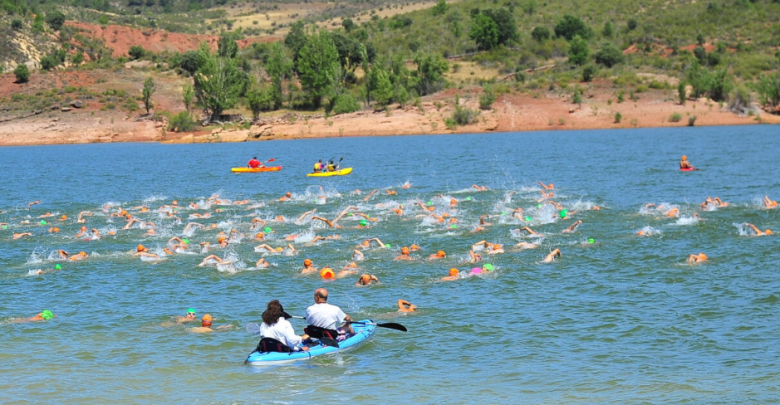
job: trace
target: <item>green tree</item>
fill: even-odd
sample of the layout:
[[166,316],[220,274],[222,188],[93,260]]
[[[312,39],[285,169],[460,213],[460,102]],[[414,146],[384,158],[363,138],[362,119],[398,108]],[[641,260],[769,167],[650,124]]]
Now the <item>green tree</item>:
[[138,45],[134,45],[129,48],[128,54],[132,59],[136,60],[141,58],[144,56],[145,52],[144,48]]
[[493,19],[484,14],[477,14],[472,23],[469,37],[477,43],[479,49],[488,50],[492,49],[498,45],[498,27]]
[[554,29],[556,36],[565,38],[570,41],[576,36],[579,36],[583,39],[589,39],[591,35],[591,31],[582,20],[571,15],[565,15],[556,25]]
[[686,101],[686,84],[684,81],[680,80],[680,81],[677,88],[678,94],[678,99],[680,103],[680,105],[685,105]]
[[591,82],[595,76],[597,72],[597,68],[596,67],[592,65],[587,65],[583,70],[582,77],[582,81],[585,82]]
[[193,87],[190,83],[185,83],[182,87],[182,100],[186,110],[188,113],[191,112],[192,105],[194,97],[194,92]]
[[638,23],[636,19],[632,18],[629,18],[627,22],[627,27],[629,31],[635,30],[638,26]]
[[492,107],[492,105],[495,101],[495,94],[492,86],[489,85],[484,87],[482,96],[480,94],[479,100],[480,110],[490,110]]
[[209,46],[205,43],[200,46],[198,52],[201,66],[194,76],[194,88],[197,105],[201,107],[208,116],[210,121],[218,120],[223,111],[233,107],[238,103],[241,94],[246,84],[246,77],[239,70],[236,65],[235,60],[210,54]]
[[288,33],[285,37],[284,43],[291,51],[293,58],[293,62],[297,64],[299,53],[307,41],[307,36],[304,29],[305,25],[303,21],[299,20],[291,25]]
[[20,64],[14,69],[14,73],[16,77],[18,83],[26,83],[28,82],[30,77],[30,73],[28,67],[24,64]]
[[181,59],[180,67],[191,74],[194,74],[200,67],[199,63],[200,63],[199,55],[197,51],[188,51],[183,53]]
[[13,19],[11,24],[11,28],[18,31],[22,29],[23,28],[23,24],[21,20],[17,19]]
[[733,88],[733,84],[729,78],[726,69],[722,69],[710,75],[709,82],[709,97],[715,101],[723,101],[727,100],[729,94]]
[[278,41],[271,45],[268,62],[264,66],[266,71],[271,78],[272,87],[271,92],[273,103],[273,108],[278,109],[282,107],[283,95],[283,80],[291,75],[293,67],[293,63],[289,56],[285,53],[284,49]]
[[444,58],[439,55],[427,53],[425,54],[418,54],[413,61],[417,64],[417,87],[419,95],[425,95],[433,93],[439,89],[444,80],[443,74],[448,70],[448,63]]
[[148,77],[144,82],[142,92],[142,96],[145,108],[148,115],[153,105],[151,98],[155,91],[156,87],[152,77]]
[[569,62],[573,63],[577,65],[582,65],[586,63],[590,55],[590,50],[586,40],[582,38],[577,34],[570,42],[569,47]]
[[32,31],[35,33],[40,33],[44,32],[44,19],[42,14],[38,13],[34,19],[32,26]]
[[373,95],[374,100],[381,105],[386,105],[391,103],[393,99],[394,86],[390,79],[390,73],[379,66],[376,66],[370,70],[367,80],[367,90],[369,95]]
[[45,21],[53,30],[58,31],[62,28],[66,20],[66,16],[61,12],[56,10],[51,12],[46,13],[46,17]]
[[265,86],[260,86],[255,83],[246,94],[247,107],[249,108],[253,115],[253,120],[258,120],[261,111],[273,109],[274,101],[272,95],[272,88]]
[[517,30],[517,25],[511,12],[506,7],[493,10],[486,10],[482,12],[492,19],[496,24],[498,32],[498,44],[507,44],[511,42],[519,40],[519,34]]
[[692,89],[691,96],[694,98],[699,98],[710,90],[710,75],[708,71],[702,67],[698,60],[694,60],[686,72],[686,76],[687,82],[691,85]]
[[298,61],[296,63],[297,70],[300,74],[299,79],[304,91],[309,94],[311,103],[315,108],[319,108],[323,98],[338,78],[337,74],[339,66],[339,58],[337,49],[330,35],[327,31],[315,31],[308,38],[304,46],[300,49]]
[[533,29],[531,33],[532,38],[538,42],[543,42],[546,40],[550,39],[552,35],[551,34],[550,30],[546,27],[542,26],[538,26]]
[[357,27],[357,26],[352,19],[348,18],[347,18],[343,20],[342,21],[342,25],[346,32],[349,33],[355,28]]
[[440,16],[445,14],[448,8],[447,4],[445,0],[438,0],[435,6],[431,8],[432,15],[436,16]]
[[602,35],[606,38],[611,38],[614,34],[614,29],[613,25],[611,21],[607,21],[604,25],[602,32]]
[[780,103],[780,73],[773,75],[761,75],[757,84],[756,83],[756,88],[759,98],[759,100],[764,106],[775,107]]
[[222,35],[218,41],[218,53],[219,57],[228,58],[236,58],[238,51],[238,46],[236,42],[237,36],[231,33],[231,34]]
[[72,64],[77,66],[84,62],[84,56],[83,52],[79,51],[71,57],[71,62]]
[[610,43],[606,43],[594,54],[594,58],[596,62],[610,68],[615,65],[622,63],[625,59],[623,54],[614,44]]

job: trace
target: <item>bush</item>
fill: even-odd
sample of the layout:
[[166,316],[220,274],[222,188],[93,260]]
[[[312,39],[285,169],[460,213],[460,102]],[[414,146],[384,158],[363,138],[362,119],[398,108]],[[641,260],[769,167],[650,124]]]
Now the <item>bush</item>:
[[686,84],[684,81],[680,81],[680,82],[677,89],[678,93],[678,99],[681,105],[685,105],[687,97],[686,96]]
[[23,24],[21,20],[17,19],[13,19],[11,23],[11,28],[18,31],[19,29],[20,31],[23,27]]
[[585,82],[591,82],[596,74],[598,72],[597,71],[596,67],[592,65],[587,65],[583,70],[582,77],[582,81]]
[[23,64],[17,66],[14,70],[14,75],[16,75],[16,81],[20,83],[27,83],[30,79],[30,69],[27,69],[27,65]]
[[625,58],[623,54],[614,44],[610,43],[606,43],[594,54],[594,58],[596,62],[610,68],[614,66],[623,62]]
[[614,117],[614,123],[620,123],[622,119],[622,114],[619,112],[617,112]]
[[586,40],[577,35],[572,39],[570,43],[569,54],[569,62],[573,63],[577,65],[582,65],[586,63],[590,55],[590,50]]
[[46,18],[45,21],[50,27],[56,31],[59,31],[62,27],[66,19],[65,15],[58,11],[54,11],[46,14]]
[[469,108],[460,106],[459,102],[459,98],[460,97],[456,96],[455,101],[455,108],[452,114],[451,119],[458,125],[467,125],[472,123],[476,121],[476,117],[479,115],[479,111],[469,109]]
[[539,27],[534,28],[531,33],[532,38],[538,42],[542,42],[551,38],[553,36],[548,28],[543,26],[539,26]]
[[168,130],[171,130],[175,132],[185,132],[192,131],[196,127],[196,123],[192,119],[191,115],[187,111],[183,111],[174,116],[170,118],[168,125]]
[[128,54],[133,60],[137,60],[143,57],[145,53],[145,49],[140,46],[136,45],[130,47]]
[[762,75],[756,85],[756,90],[758,94],[760,103],[765,106],[776,107],[780,101],[780,73],[773,75]]
[[693,127],[695,123],[696,119],[696,116],[694,115],[692,115],[688,117],[688,126]]
[[361,108],[360,107],[356,99],[352,95],[348,93],[344,93],[337,96],[333,102],[332,110],[335,115],[350,113],[357,111]]
[[571,40],[577,35],[584,39],[589,39],[591,36],[591,30],[587,27],[583,21],[578,18],[571,15],[566,15],[555,25],[554,31],[556,36],[566,38],[567,40]]
[[681,121],[682,117],[683,116],[679,113],[674,113],[669,117],[669,121],[672,122],[676,122],[674,123]]
[[483,94],[480,96],[479,100],[480,110],[490,110],[495,100],[495,94],[491,86],[485,86]]
[[632,18],[627,21],[627,27],[629,31],[631,31],[637,28],[638,24],[637,20],[633,18]]

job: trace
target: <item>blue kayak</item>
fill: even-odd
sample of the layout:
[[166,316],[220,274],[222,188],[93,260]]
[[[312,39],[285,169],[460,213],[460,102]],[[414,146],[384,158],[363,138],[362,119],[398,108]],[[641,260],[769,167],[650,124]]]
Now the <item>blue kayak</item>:
[[346,351],[358,347],[370,337],[372,336],[376,328],[372,320],[362,320],[366,323],[353,323],[352,326],[356,334],[348,338],[343,341],[339,342],[339,348],[318,344],[310,347],[308,351],[296,351],[291,353],[271,352],[252,352],[248,357],[244,363],[255,366],[274,365],[286,364],[301,360],[308,360],[315,357],[331,353]]

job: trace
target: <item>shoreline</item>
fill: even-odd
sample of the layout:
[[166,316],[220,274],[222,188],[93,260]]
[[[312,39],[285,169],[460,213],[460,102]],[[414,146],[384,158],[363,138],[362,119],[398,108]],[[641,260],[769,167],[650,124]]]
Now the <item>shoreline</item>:
[[[520,93],[507,94],[497,98],[491,110],[479,111],[478,94],[452,90],[448,90],[429,97],[418,105],[392,106],[385,110],[366,110],[329,117],[310,116],[288,111],[284,116],[263,116],[247,129],[225,127],[182,133],[166,131],[164,122],[151,121],[138,116],[132,117],[121,111],[104,111],[90,106],[77,110],[62,111],[58,109],[40,112],[25,118],[10,119],[0,123],[0,146],[25,146],[102,143],[155,142],[166,144],[240,142],[299,139],[312,139],[365,136],[400,136],[543,131],[687,127],[689,116],[696,115],[694,126],[715,126],[780,124],[780,116],[763,112],[757,116],[740,116],[724,110],[708,99],[691,100],[683,105],[661,98],[661,94],[644,94],[647,100],[630,101],[619,104],[611,102],[609,93],[603,92],[594,95],[579,106],[570,103],[565,96],[536,97]],[[451,101],[457,92],[461,97],[460,105],[479,112],[474,123],[449,130],[444,122],[452,115],[454,108]],[[618,123],[614,117],[618,113],[623,117]]]

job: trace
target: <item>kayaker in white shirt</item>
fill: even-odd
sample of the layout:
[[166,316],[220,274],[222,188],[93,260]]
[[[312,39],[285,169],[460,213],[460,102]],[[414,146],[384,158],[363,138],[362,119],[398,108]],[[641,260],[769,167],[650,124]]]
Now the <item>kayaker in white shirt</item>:
[[[306,313],[306,320],[309,325],[315,328],[307,328],[307,333],[313,337],[319,337],[316,328],[327,329],[332,332],[334,331],[339,334],[340,330],[349,335],[353,335],[354,331],[350,323],[352,319],[349,315],[344,313],[338,306],[327,304],[328,292],[325,288],[320,288],[315,291],[314,298],[315,304],[307,308]],[[338,336],[329,336],[335,339]]]
[[284,316],[285,313],[281,304],[278,300],[273,300],[268,303],[266,311],[262,315],[263,322],[260,328],[260,333],[263,338],[272,338],[286,345],[291,349],[295,351],[304,350],[308,350],[308,347],[299,347],[303,340],[309,339],[309,336],[305,334],[301,336],[296,335],[292,326],[288,320]]

